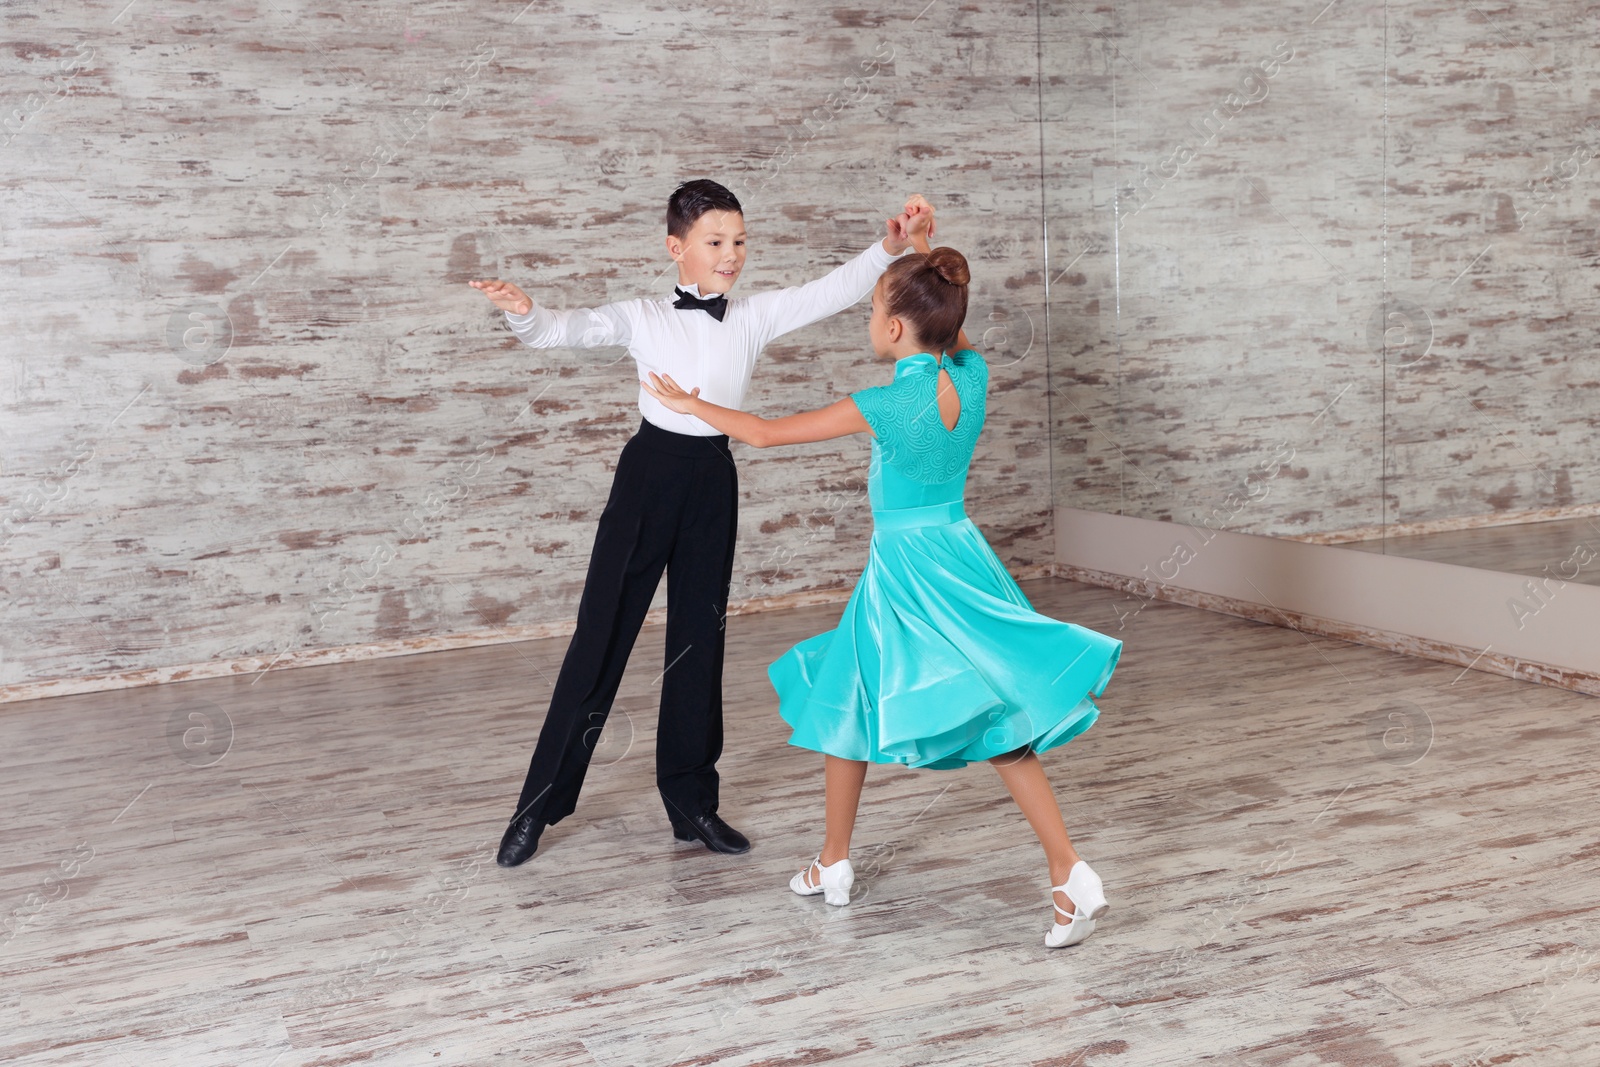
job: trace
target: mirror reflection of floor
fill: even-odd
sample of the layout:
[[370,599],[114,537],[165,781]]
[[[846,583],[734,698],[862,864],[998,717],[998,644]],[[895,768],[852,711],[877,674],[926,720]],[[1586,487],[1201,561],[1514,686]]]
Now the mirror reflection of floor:
[[1052,953],[1041,944],[1050,916],[1041,851],[992,769],[871,772],[856,833],[857,888],[846,909],[790,894],[786,881],[819,845],[821,757],[789,747],[764,669],[788,644],[834,625],[839,605],[730,617],[721,812],[756,842],[752,853],[726,858],[672,840],[653,782],[663,627],[644,630],[574,816],[551,829],[528,865],[502,871],[491,858],[529,754],[566,638],[35,701],[0,707],[0,895],[9,914],[0,945],[0,1063],[289,1067],[350,1063],[586,1066],[826,1064],[830,1067],[1193,1065],[1236,1067],[1600,1062],[1595,797],[1599,699],[1168,603],[1151,602],[1115,628],[1121,593],[1048,578],[1022,585],[1039,610],[1120,636],[1127,646],[1093,729],[1044,758],[1078,847],[1103,875],[1113,909],[1085,944]]
[[1600,517],[1583,517],[1385,538],[1338,544],[1341,548],[1429,560],[1513,574],[1523,574],[1588,584],[1600,584]]

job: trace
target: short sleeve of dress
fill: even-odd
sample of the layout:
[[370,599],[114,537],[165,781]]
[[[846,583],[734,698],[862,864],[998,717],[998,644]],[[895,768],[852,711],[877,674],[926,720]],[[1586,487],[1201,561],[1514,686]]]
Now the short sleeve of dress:
[[851,394],[851,398],[879,441],[885,441],[893,436],[898,423],[916,399],[908,387],[913,384],[910,379],[902,377],[888,384],[868,388]]
[[986,396],[989,377],[989,369],[986,361],[978,351],[968,347],[951,354],[954,360],[961,369],[964,382],[970,390],[980,398]]

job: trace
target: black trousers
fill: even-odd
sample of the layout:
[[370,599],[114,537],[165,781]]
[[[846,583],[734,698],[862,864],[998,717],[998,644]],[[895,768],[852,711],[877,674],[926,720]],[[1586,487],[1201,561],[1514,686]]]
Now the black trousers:
[[667,623],[656,753],[656,782],[671,821],[718,810],[718,776],[715,765],[723,746],[722,679],[726,612],[737,527],[737,474],[726,436],[705,437],[676,434],[644,421],[621,453],[606,507],[599,520],[574,634],[566,653],[514,817],[531,812],[540,824],[553,824],[573,812],[588,767],[633,646],[664,569],[668,579]]

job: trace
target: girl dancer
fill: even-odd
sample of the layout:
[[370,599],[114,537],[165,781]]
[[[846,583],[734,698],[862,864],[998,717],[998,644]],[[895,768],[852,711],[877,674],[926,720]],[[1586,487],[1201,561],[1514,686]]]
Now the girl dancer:
[[1108,908],[1100,879],[1075,851],[1037,754],[1082,734],[1099,715],[1092,698],[1102,693],[1120,656],[1121,641],[1037,614],[962,507],[968,468],[984,419],[988,367],[963,334],[970,271],[963,255],[950,248],[928,249],[932,208],[915,199],[902,218],[918,252],[892,263],[874,289],[869,335],[877,355],[895,360],[894,380],[813,411],[769,420],[709,403],[653,373],[643,387],[664,404],[756,447],[824,440],[862,431],[874,435],[868,486],[875,524],[867,564],[836,629],[797,644],[769,667],[783,717],[794,729],[790,744],[825,753],[825,839],[820,854],[789,883],[794,892],[846,905],[854,878],[848,850],[868,762],[943,769],[987,759],[996,768],[1045,849],[1058,919],[1044,939],[1049,948],[1081,943]]

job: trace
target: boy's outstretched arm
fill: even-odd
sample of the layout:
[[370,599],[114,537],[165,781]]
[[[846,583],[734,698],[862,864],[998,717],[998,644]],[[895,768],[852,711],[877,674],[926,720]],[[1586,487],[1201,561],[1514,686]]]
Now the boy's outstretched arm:
[[590,348],[630,344],[632,337],[632,322],[628,313],[629,303],[613,303],[594,308],[553,311],[540,306],[514,284],[498,280],[475,280],[468,283],[483,292],[494,305],[502,310],[511,329],[525,344],[540,348]]
[[[906,216],[902,215],[886,221],[886,236],[859,255],[820,278],[800,286],[755,294],[747,299],[749,306],[763,314],[765,330],[761,339],[762,345],[783,334],[828,317],[854,305],[870,294],[878,279],[893,260],[913,247],[903,225]],[[921,197],[912,197],[908,204],[918,201],[926,203]]]
[[853,400],[847,397],[826,407],[773,419],[765,419],[757,415],[712,404],[699,398],[699,388],[687,393],[670,377],[650,373],[649,380],[640,382],[643,388],[670,409],[698,418],[731,437],[758,448],[826,440],[861,432],[873,432]]

